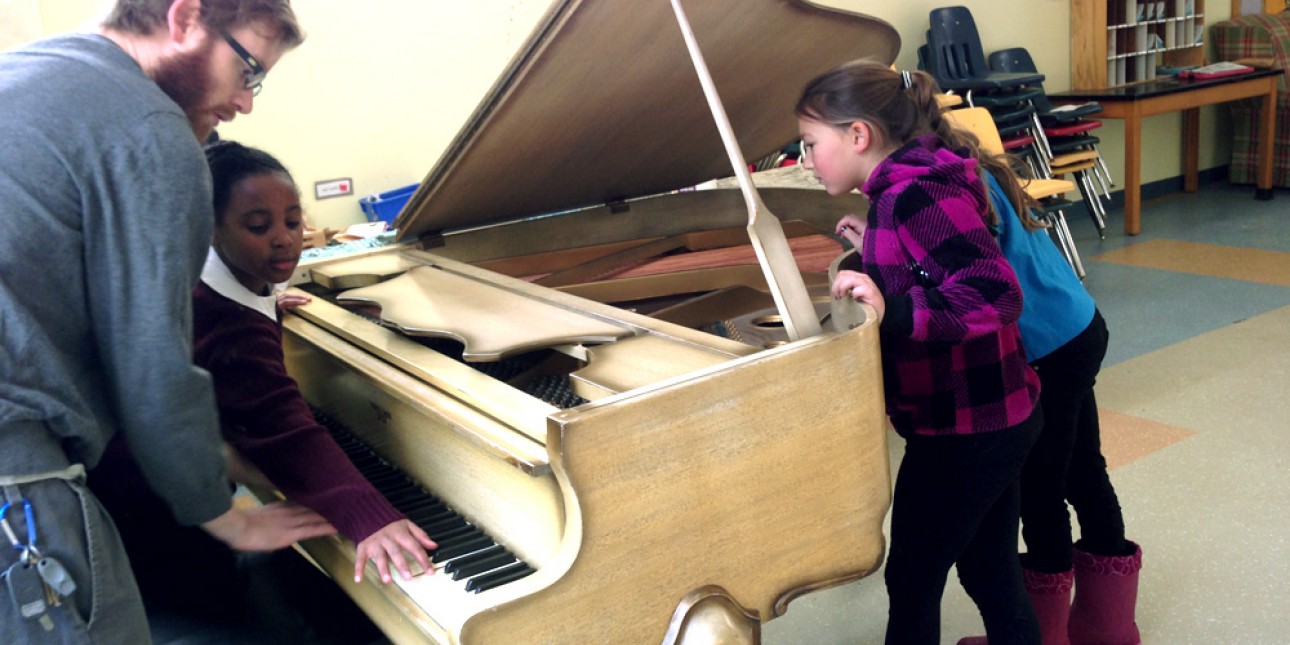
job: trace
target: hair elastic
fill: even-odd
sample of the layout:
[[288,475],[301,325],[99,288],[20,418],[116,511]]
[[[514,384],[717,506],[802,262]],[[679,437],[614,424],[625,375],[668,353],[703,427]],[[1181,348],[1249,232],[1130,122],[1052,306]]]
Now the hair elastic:
[[904,89],[908,90],[913,87],[913,80],[912,75],[908,70],[903,70],[900,72],[903,86]]

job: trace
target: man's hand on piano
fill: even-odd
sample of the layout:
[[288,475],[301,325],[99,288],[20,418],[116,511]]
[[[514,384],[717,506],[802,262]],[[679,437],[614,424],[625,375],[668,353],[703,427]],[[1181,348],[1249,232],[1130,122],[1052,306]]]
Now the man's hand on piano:
[[335,534],[337,530],[321,516],[308,508],[289,502],[276,502],[249,509],[234,507],[222,515],[201,525],[204,530],[236,550],[255,552],[271,551],[286,547],[300,540]]
[[413,576],[405,554],[411,554],[426,574],[433,574],[432,563],[427,551],[435,549],[437,545],[423,530],[407,519],[403,519],[391,523],[372,534],[357,545],[354,574],[356,583],[362,581],[366,562],[370,559],[374,562],[382,582],[388,584],[392,581],[388,564],[392,561],[405,580],[410,580]]

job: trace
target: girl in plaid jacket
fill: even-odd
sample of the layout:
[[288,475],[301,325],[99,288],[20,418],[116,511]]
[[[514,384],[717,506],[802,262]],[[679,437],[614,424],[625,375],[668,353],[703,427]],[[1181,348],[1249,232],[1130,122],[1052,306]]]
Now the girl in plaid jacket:
[[996,217],[980,174],[983,168],[1020,190],[1011,169],[951,128],[941,117],[935,81],[921,72],[897,72],[874,61],[854,61],[827,72],[808,83],[796,108],[803,145],[803,163],[833,196],[860,189],[871,201],[866,219],[849,214],[838,223],[838,232],[860,250],[861,270],[839,270],[831,293],[870,304],[878,314],[887,414],[906,446],[895,484],[889,552],[885,574],[890,603],[886,643],[939,643],[940,603],[949,569],[955,565],[964,588],[979,608],[991,644],[1040,643],[1039,626],[1026,593],[1017,554],[1019,519],[1019,473],[1043,421],[1037,406],[1040,382],[1027,363],[1016,322],[1023,306],[1019,282],[990,231]]

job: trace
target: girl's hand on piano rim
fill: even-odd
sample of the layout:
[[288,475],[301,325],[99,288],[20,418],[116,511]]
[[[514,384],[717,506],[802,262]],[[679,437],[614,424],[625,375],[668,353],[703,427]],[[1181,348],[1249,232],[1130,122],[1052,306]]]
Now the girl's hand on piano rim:
[[283,311],[308,304],[312,301],[312,297],[305,294],[281,291],[276,293],[277,308]]
[[848,270],[840,270],[837,274],[831,287],[831,292],[834,298],[838,299],[849,298],[870,305],[875,309],[877,322],[880,324],[885,314],[885,299],[870,276],[859,272]]
[[383,583],[387,584],[392,581],[388,564],[392,561],[405,580],[410,580],[413,576],[406,555],[410,553],[426,574],[433,574],[434,570],[427,551],[434,549],[438,546],[424,531],[409,520],[403,519],[391,523],[372,534],[358,544],[355,562],[355,582],[362,582],[366,562],[370,559],[375,565]]
[[859,252],[863,243],[863,237],[868,223],[854,214],[847,214],[841,218],[835,227],[835,234],[844,238]]

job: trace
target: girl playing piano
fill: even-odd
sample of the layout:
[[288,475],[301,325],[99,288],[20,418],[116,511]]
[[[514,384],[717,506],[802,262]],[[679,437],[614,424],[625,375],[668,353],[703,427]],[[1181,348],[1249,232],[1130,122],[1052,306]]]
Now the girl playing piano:
[[287,170],[269,154],[229,141],[207,146],[207,156],[212,175],[216,223],[214,237],[200,285],[194,290],[194,362],[212,373],[224,436],[237,454],[247,459],[289,498],[317,511],[357,545],[355,581],[361,581],[367,560],[373,561],[383,581],[390,582],[390,562],[408,579],[411,575],[406,552],[425,570],[429,570],[427,551],[436,545],[423,531],[396,511],[358,472],[322,426],[316,422],[283,362],[280,329],[273,286],[290,279],[302,251],[304,220],[297,187]]
[[[194,362],[211,373],[232,479],[281,491],[290,500],[314,510],[356,545],[354,580],[360,582],[369,559],[385,583],[391,582],[391,565],[409,579],[413,560],[427,573],[433,572],[428,551],[438,546],[426,533],[392,507],[358,471],[322,425],[316,422],[295,381],[285,370],[275,284],[289,280],[301,255],[304,224],[298,189],[285,167],[266,152],[221,140],[205,148],[213,182],[215,224],[213,240],[201,278],[193,293]],[[340,642],[373,637],[348,623],[369,624],[337,590],[293,552],[271,560],[236,554],[199,531],[178,526],[145,486],[123,443],[114,443],[89,479],[119,525],[155,631],[200,632],[241,642],[256,642],[264,633],[298,642]],[[303,304],[298,298],[283,300],[285,306]]]

